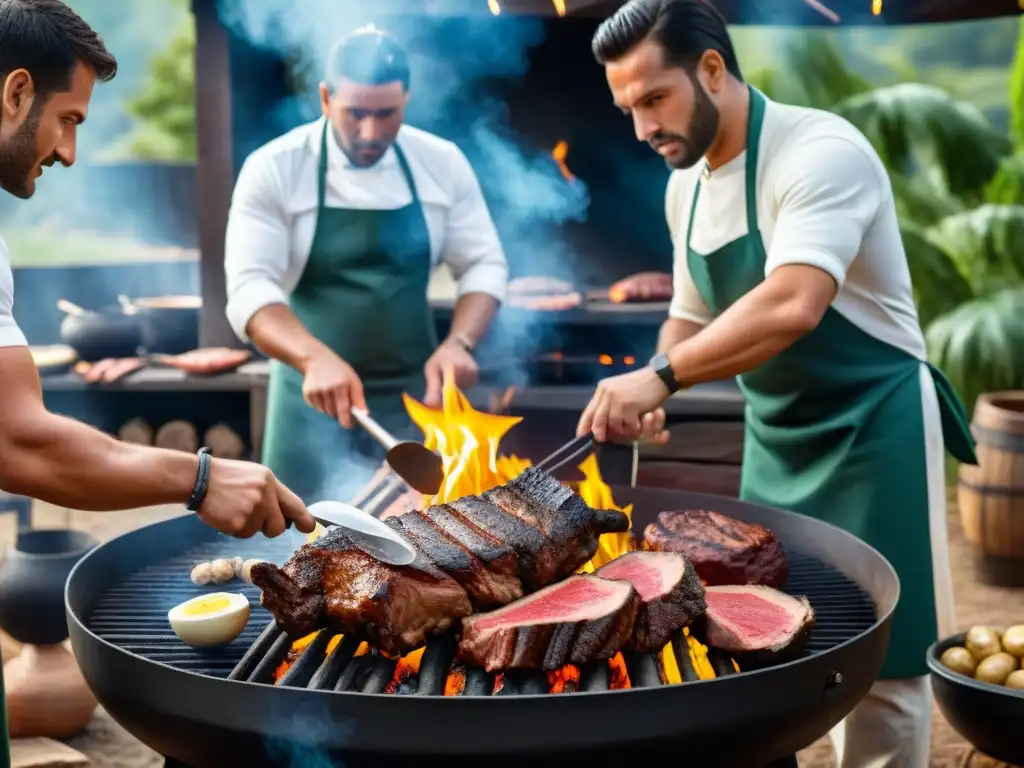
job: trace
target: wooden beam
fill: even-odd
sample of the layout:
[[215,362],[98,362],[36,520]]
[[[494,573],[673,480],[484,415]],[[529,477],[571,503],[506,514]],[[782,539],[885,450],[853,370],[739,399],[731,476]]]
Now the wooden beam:
[[216,0],[193,0],[192,6],[196,28],[195,68],[196,78],[197,167],[196,180],[198,239],[200,255],[200,279],[203,302],[200,326],[200,346],[242,346],[230,327],[225,314],[224,237],[234,179],[232,144],[232,118],[231,75],[228,32],[219,19]]

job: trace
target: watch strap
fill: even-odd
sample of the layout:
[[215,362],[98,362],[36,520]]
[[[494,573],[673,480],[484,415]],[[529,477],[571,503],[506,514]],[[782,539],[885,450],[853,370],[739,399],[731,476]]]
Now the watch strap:
[[680,390],[680,386],[676,379],[669,360],[666,354],[662,353],[653,357],[649,364],[663,382],[667,388],[670,395]]

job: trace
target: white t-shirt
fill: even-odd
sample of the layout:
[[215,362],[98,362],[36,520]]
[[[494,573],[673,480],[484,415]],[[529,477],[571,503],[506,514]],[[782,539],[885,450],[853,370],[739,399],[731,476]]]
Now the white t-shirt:
[[[324,117],[296,128],[255,150],[244,162],[235,185],[226,232],[227,316],[236,334],[245,341],[245,326],[255,313],[271,303],[286,303],[306,265],[316,226],[318,165]],[[423,207],[431,244],[431,267],[444,261],[457,281],[458,295],[482,291],[504,301],[508,277],[507,261],[476,176],[466,157],[454,143],[410,126],[401,127],[397,140],[405,155]],[[329,133],[325,206],[387,211],[408,205],[413,198],[392,146],[372,168],[354,167]]]
[[27,340],[13,317],[14,287],[10,255],[4,241],[0,238],[0,347],[27,346]]
[[[765,277],[786,263],[812,265],[829,273],[840,287],[832,308],[867,333],[924,361],[926,348],[915,305],[908,264],[899,231],[888,174],[872,146],[854,126],[836,114],[767,101],[757,163],[757,202],[758,224],[767,255]],[[714,171],[701,185],[690,246],[698,254],[708,254],[746,233],[745,152]],[[674,294],[669,316],[705,325],[713,319],[691,279],[687,263],[686,237],[695,186],[703,167],[703,163],[671,173],[666,196],[666,214],[674,245]]]

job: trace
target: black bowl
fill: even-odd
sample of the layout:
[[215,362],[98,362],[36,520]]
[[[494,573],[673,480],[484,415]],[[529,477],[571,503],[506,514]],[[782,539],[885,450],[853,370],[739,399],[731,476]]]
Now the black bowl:
[[931,674],[932,685],[940,711],[956,732],[978,750],[991,758],[1013,765],[1024,765],[1024,737],[1020,734],[1024,721],[1024,691],[1009,689],[993,684],[982,682],[953,671],[942,664],[939,658],[948,648],[964,644],[966,632],[936,642],[927,651],[927,661]]

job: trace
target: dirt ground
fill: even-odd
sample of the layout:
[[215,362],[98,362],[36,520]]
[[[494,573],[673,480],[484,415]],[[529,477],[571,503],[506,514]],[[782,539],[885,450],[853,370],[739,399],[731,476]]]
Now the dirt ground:
[[[959,625],[964,628],[976,624],[1006,624],[1024,620],[1024,590],[992,588],[979,583],[968,546],[962,535],[955,507],[955,499],[951,499],[950,521],[951,552]],[[92,723],[84,733],[67,740],[68,744],[88,756],[96,768],[159,768],[163,762],[160,757],[134,739],[99,710]],[[179,514],[181,508],[160,508],[101,514],[61,510],[37,503],[34,513],[34,527],[55,527],[68,525],[90,531],[102,540],[144,524]],[[934,714],[933,742],[931,764],[935,768],[959,768],[969,750],[968,745],[955,734],[936,710]],[[801,768],[835,768],[834,752],[826,738],[799,754]],[[4,514],[0,519],[0,544],[6,548],[14,540],[15,526],[12,517]],[[996,768],[1003,765],[978,756],[969,768]],[[7,641],[2,643],[5,658],[16,652],[16,646]]]

